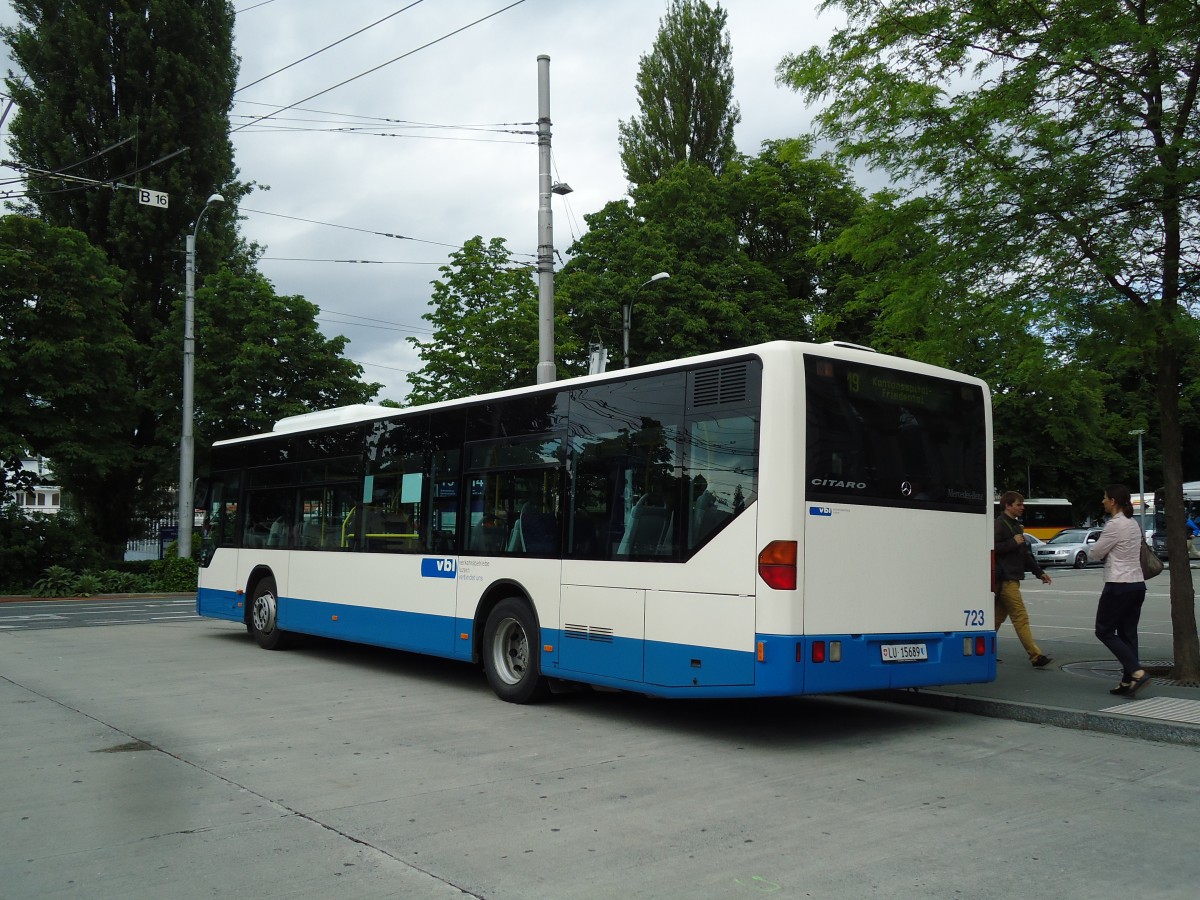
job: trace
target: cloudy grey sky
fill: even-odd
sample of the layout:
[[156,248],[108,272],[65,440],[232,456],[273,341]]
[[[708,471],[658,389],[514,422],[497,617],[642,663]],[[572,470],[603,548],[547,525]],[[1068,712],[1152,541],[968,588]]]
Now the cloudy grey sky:
[[[617,141],[617,123],[638,113],[635,83],[639,57],[649,51],[667,6],[663,0],[331,0],[237,0],[236,49],[242,64],[230,125],[241,178],[263,187],[242,201],[242,234],[267,248],[260,268],[282,294],[301,294],[320,306],[323,332],[348,336],[347,355],[363,365],[366,379],[384,383],[380,398],[402,400],[407,391],[405,373],[421,366],[407,336],[427,336],[430,284],[453,249],[475,235],[504,238],[513,254],[533,261],[537,246],[538,154],[533,132],[538,111],[538,55],[550,56],[553,180],[570,183],[575,193],[553,199],[554,245],[562,254],[585,227],[583,216],[626,194]],[[740,152],[755,153],[763,140],[807,132],[811,115],[797,94],[774,83],[775,66],[785,54],[823,43],[840,21],[837,13],[816,14],[817,0],[725,0],[741,122],[735,135]],[[367,30],[278,74],[270,74],[362,29]],[[12,25],[16,16],[5,2],[0,22]],[[295,104],[262,123],[251,120]],[[370,232],[404,235],[409,241]]]

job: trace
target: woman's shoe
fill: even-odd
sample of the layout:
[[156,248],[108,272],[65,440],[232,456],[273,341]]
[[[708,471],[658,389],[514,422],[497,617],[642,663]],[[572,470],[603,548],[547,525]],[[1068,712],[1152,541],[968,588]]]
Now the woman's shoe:
[[1121,681],[1116,688],[1110,689],[1109,693],[1113,695],[1125,696],[1131,694],[1132,682]]
[[1148,672],[1143,671],[1143,674],[1139,677],[1135,676],[1132,680],[1129,691],[1129,695],[1134,695],[1146,684],[1150,681],[1151,677]]

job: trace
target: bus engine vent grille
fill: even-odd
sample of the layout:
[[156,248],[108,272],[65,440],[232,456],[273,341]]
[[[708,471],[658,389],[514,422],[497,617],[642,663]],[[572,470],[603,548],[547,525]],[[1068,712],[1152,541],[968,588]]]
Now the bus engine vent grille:
[[716,367],[695,372],[693,390],[692,405],[696,407],[717,405],[729,403],[745,403],[747,398],[748,366],[744,363],[721,367]]
[[613,628],[572,624],[564,624],[564,636],[568,638],[613,643]]

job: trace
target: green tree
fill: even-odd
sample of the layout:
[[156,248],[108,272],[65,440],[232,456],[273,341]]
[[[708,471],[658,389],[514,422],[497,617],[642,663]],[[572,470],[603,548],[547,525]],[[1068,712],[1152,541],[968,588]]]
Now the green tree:
[[[259,319],[204,293],[204,277],[227,265],[233,274],[222,283],[247,302],[262,302],[281,315],[276,343],[258,344],[261,358],[269,347],[286,353],[286,364],[262,364],[277,380],[265,387],[263,377],[212,377],[198,370],[196,400],[201,435],[226,435],[285,410],[363,396],[373,388],[359,381],[360,369],[340,357],[344,340],[325,341],[306,321],[311,308],[297,298],[279,298],[253,275],[254,249],[237,240],[235,203],[252,188],[237,181],[227,123],[238,68],[232,51],[233,7],[227,0],[13,0],[21,24],[2,33],[22,73],[5,81],[17,104],[10,144],[27,181],[26,211],[52,225],[76,228],[120,270],[121,317],[131,339],[120,358],[93,352],[79,359],[78,381],[107,389],[109,419],[91,421],[101,451],[91,460],[64,442],[44,449],[83,511],[103,509],[102,536],[111,553],[118,554],[138,519],[173,506],[164,488],[176,481],[180,429],[181,307],[184,279],[184,241],[211,192],[218,189],[227,202],[211,206],[198,235],[198,319],[213,347],[233,348],[239,374],[247,346],[237,328],[259,332]],[[169,208],[142,206],[128,186],[136,184],[169,194]],[[228,317],[205,322],[206,307],[226,309]],[[231,390],[261,390],[266,396],[227,394]]]
[[735,155],[733,132],[741,114],[733,99],[733,74],[730,43],[725,27],[728,14],[718,5],[714,10],[702,0],[671,0],[650,53],[640,59],[637,86],[640,115],[618,124],[621,158],[627,179],[634,185],[643,185],[653,181],[678,162],[688,161],[705,166],[718,175]]
[[790,322],[772,321],[772,336],[816,340],[841,340],[869,344],[873,310],[863,304],[855,305],[853,292],[849,289],[863,269],[847,252],[833,248],[836,240],[855,220],[867,202],[844,166],[828,158],[813,158],[813,138],[766,141],[757,157],[737,156],[723,174],[740,241],[749,259],[766,267],[782,280],[787,300],[786,317]]
[[[936,200],[936,230],[951,259],[984,296],[1069,301],[1089,310],[1120,310],[1121,327],[1110,339],[1142,348],[1148,376],[1155,386],[1167,507],[1168,549],[1174,559],[1186,558],[1182,513],[1181,360],[1196,353],[1190,309],[1200,285],[1194,274],[1200,258],[1197,184],[1200,180],[1200,130],[1196,98],[1200,75],[1200,21],[1191,2],[1152,0],[1132,5],[1112,0],[1062,0],[1047,7],[1012,1],[953,4],[908,0],[881,5],[871,0],[837,0],[849,19],[825,47],[786,57],[779,76],[809,99],[828,101],[819,122],[853,156],[864,158]],[[1170,572],[1176,678],[1200,679],[1200,653],[1190,572],[1180,565]]]
[[[586,217],[590,229],[570,250],[572,256],[559,279],[561,302],[579,345],[598,340],[608,347],[610,360],[622,359],[622,304],[633,302],[630,352],[632,364],[662,361],[751,344],[774,338],[796,338],[802,325],[796,305],[788,302],[780,277],[749,257],[741,240],[725,183],[702,165],[680,162],[655,181],[634,189],[631,201],[612,201],[598,213]],[[661,270],[672,277],[641,289],[644,281]]]
[[[473,237],[451,255],[451,262],[439,270],[443,278],[434,281],[429,311],[421,317],[433,325],[434,337],[426,342],[412,336],[408,339],[417,349],[423,361],[422,369],[407,376],[412,387],[408,402],[415,405],[534,384],[538,359],[538,296],[531,268],[514,264],[503,238],[493,238],[485,243],[481,236]],[[563,333],[562,320],[556,322],[556,344]]]
[[1122,460],[1110,443],[1104,399],[1112,393],[1109,369],[1080,353],[1050,311],[1054,304],[1038,304],[1000,292],[984,293],[973,282],[971,268],[954,257],[954,249],[938,237],[938,204],[929,196],[900,201],[894,191],[882,191],[859,208],[848,226],[813,251],[846,260],[838,280],[841,310],[828,306],[827,320],[854,323],[865,336],[859,340],[879,350],[966,372],[986,380],[993,390],[994,466],[997,489],[1031,490],[1033,496],[1067,496],[1082,506],[1095,498],[1095,482],[1115,470]]
[[[324,338],[317,323],[318,307],[301,296],[279,296],[270,281],[252,268],[236,272],[224,268],[206,280],[196,297],[196,437],[201,459],[211,441],[269,430],[279,418],[343,405],[369,402],[383,386],[361,381],[362,367],[343,356],[347,337]],[[169,342],[183,332],[178,310],[168,330]]]
[[[137,516],[162,502],[159,486],[171,482],[179,430],[179,407],[156,373],[166,370],[160,353],[180,354],[160,340],[183,286],[183,237],[208,196],[218,187],[232,204],[247,189],[236,186],[227,119],[238,65],[232,51],[233,5],[222,0],[105,0],[99,3],[13,0],[21,24],[2,33],[23,74],[5,81],[18,107],[11,124],[11,148],[26,173],[27,209],[48,223],[78,229],[121,270],[122,317],[134,344],[120,359],[91,352],[80,361],[78,381],[107,387],[111,404],[121,407],[121,417],[92,422],[99,433],[93,442],[111,461],[76,459],[63,447],[47,448],[58,473],[88,518],[90,509],[105,509],[101,536],[114,554],[120,552]],[[229,254],[235,243],[231,208],[213,207],[199,241],[199,257],[210,262]],[[142,184],[170,195],[167,210],[140,205],[134,190],[97,188],[91,183]],[[129,373],[123,380],[109,379],[107,371],[116,364]],[[74,183],[56,173],[89,181]]]
[[[0,217],[0,368],[0,446],[10,454],[25,448],[52,458],[61,485],[74,499],[75,508],[98,536],[111,535],[110,520],[129,515],[137,484],[126,479],[131,470],[125,433],[135,419],[131,373],[128,366],[134,349],[121,302],[123,275],[77,230],[52,227],[21,215]],[[116,485],[105,502],[101,484]]]

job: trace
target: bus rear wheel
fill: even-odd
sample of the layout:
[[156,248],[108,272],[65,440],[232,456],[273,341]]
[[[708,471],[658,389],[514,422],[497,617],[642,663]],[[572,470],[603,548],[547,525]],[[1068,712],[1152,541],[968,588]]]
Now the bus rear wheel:
[[547,681],[541,674],[538,660],[540,645],[540,630],[528,604],[515,598],[508,598],[497,604],[488,617],[485,627],[482,652],[484,669],[489,683],[496,694],[505,701],[516,703],[530,703],[545,698],[549,692]]
[[282,649],[286,646],[287,634],[278,627],[278,602],[276,585],[273,578],[268,577],[259,581],[254,590],[249,613],[248,626],[250,632],[260,646],[265,649],[272,650]]

